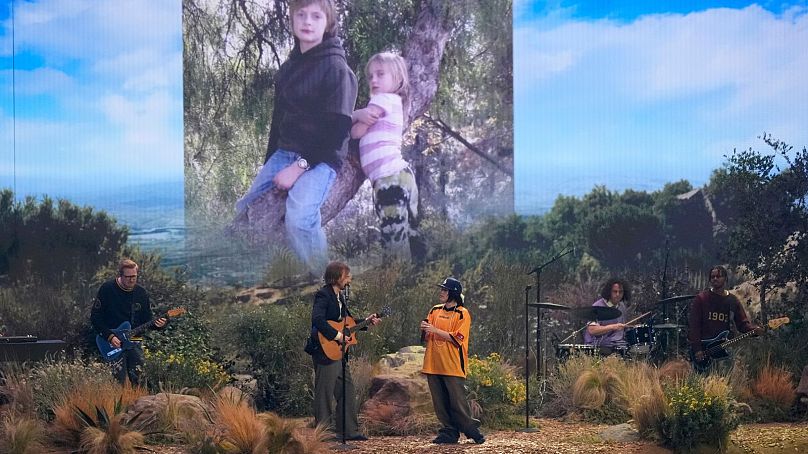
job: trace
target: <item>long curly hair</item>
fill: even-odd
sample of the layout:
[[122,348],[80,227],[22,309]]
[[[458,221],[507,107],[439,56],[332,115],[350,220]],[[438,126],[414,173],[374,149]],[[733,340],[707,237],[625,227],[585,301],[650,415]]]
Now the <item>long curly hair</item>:
[[604,300],[609,301],[611,296],[611,290],[614,284],[619,284],[623,290],[623,301],[629,302],[631,298],[631,288],[629,284],[625,281],[621,279],[613,277],[607,280],[601,288],[600,295]]

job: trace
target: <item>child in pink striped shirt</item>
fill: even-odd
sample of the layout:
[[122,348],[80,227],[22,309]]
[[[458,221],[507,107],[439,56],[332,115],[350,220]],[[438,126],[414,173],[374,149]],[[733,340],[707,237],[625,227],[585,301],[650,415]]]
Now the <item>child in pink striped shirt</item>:
[[405,261],[411,260],[410,237],[415,234],[414,223],[417,215],[418,193],[414,174],[409,165],[402,157],[401,148],[409,86],[406,64],[400,56],[384,51],[371,57],[366,67],[366,71],[371,95],[367,107],[354,111],[352,117],[353,125],[351,131],[352,138],[359,138],[360,161],[364,172],[371,181],[373,189],[374,208],[380,220],[382,241],[386,256]]

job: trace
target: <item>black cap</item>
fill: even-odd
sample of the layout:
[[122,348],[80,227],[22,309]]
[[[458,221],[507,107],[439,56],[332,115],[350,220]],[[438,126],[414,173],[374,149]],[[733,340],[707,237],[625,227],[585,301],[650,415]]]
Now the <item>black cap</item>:
[[440,287],[447,290],[449,294],[449,299],[457,302],[458,304],[463,305],[462,286],[460,282],[456,279],[452,277],[447,277],[442,283],[437,285]]

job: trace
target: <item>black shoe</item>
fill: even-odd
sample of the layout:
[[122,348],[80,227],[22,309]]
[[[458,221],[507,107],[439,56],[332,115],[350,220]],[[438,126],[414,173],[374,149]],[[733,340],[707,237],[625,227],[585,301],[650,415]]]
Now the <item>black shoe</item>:
[[436,438],[432,440],[432,443],[439,444],[454,444],[458,443],[458,439],[456,438],[452,438],[446,435],[442,434],[441,434],[436,437]]
[[367,441],[368,439],[367,437],[361,434],[357,434],[346,438],[346,440],[353,441]]
[[484,436],[479,430],[475,430],[473,433],[469,433],[465,435],[471,439],[477,444],[481,444],[485,442],[486,441]]

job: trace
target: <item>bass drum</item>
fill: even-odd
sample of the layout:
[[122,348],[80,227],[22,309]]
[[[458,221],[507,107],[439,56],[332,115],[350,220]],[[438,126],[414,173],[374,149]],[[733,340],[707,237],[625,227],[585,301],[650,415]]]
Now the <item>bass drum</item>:
[[655,341],[653,328],[649,325],[643,324],[626,330],[625,337],[630,355],[649,355],[654,346],[654,341]]

